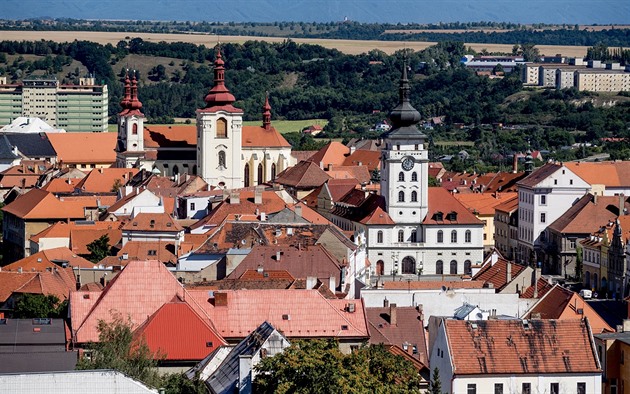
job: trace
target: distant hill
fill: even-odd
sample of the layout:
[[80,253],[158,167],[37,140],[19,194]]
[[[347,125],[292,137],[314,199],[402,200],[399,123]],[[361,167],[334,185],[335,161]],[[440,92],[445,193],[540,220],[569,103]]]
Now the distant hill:
[[346,17],[350,20],[362,22],[419,23],[492,21],[497,22],[532,23],[601,24],[630,24],[630,0],[494,0],[471,1],[467,0],[309,0],[150,0],[1,0],[0,5],[0,19],[21,19],[42,17],[92,19],[188,20],[192,21],[247,22],[299,21],[310,22],[342,21]]

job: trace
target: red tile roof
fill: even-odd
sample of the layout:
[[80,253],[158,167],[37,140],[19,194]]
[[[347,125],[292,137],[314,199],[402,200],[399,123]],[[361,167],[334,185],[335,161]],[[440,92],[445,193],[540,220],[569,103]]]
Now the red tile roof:
[[448,319],[444,321],[449,349],[452,359],[454,375],[527,374],[601,373],[589,325],[587,320],[529,320],[527,326],[519,320],[505,320],[465,321]]
[[493,288],[498,292],[502,290],[509,283],[507,280],[507,268],[509,264],[511,267],[511,278],[513,279],[523,271],[526,267],[521,265],[512,263],[503,258],[499,258],[494,264],[489,263],[484,266],[477,274],[473,276],[473,280],[484,282],[493,285]]
[[213,328],[186,303],[178,299],[163,305],[134,332],[134,338],[143,338],[151,351],[164,356],[164,360],[201,360],[219,347],[227,344]]
[[273,126],[269,129],[259,126],[242,126],[242,147],[268,147],[287,148],[291,146],[286,140]]
[[324,168],[327,168],[329,164],[338,165],[342,165],[347,157],[350,153],[350,148],[347,147],[339,142],[331,141],[312,156],[308,160],[313,162],[318,166],[323,163]]
[[383,210],[380,206],[377,206],[370,215],[366,216],[365,218],[360,221],[364,224],[375,225],[394,225],[395,223],[391,218],[388,213]]
[[482,215],[486,216],[491,215],[493,216],[495,212],[495,207],[503,203],[508,199],[517,197],[517,193],[470,193],[466,194],[455,194],[455,198],[457,199],[472,212],[477,215]]
[[292,167],[286,169],[277,176],[274,182],[287,186],[303,189],[309,189],[319,187],[331,178],[325,171],[321,169],[319,165],[311,161],[302,161]]
[[101,168],[99,169],[93,169],[78,183],[77,188],[85,192],[102,193],[112,192],[115,191],[115,185],[120,186],[124,185],[138,172],[138,168]]
[[614,187],[627,186],[630,178],[630,162],[626,161],[618,161],[612,162],[568,162],[563,164],[580,177],[590,184],[602,184],[608,187]]
[[326,171],[327,174],[334,179],[356,179],[356,183],[364,184],[369,183],[371,179],[371,175],[369,170],[367,166],[363,165],[364,166],[334,166]]
[[132,218],[122,227],[122,231],[131,231],[154,232],[171,232],[175,233],[184,230],[181,226],[173,220],[173,218],[167,213],[139,213]]
[[381,152],[377,150],[357,150],[345,158],[343,164],[345,166],[358,166],[360,165],[367,166],[369,171],[372,171],[376,169],[380,169],[381,164],[380,160]]
[[500,204],[494,207],[495,211],[500,211],[510,213],[515,212],[518,208],[518,195],[516,195],[504,201]]
[[80,182],[81,182],[81,178],[55,178],[50,181],[44,185],[41,189],[53,193],[72,193]]
[[[602,223],[607,223],[615,220],[620,213],[619,205],[621,196],[598,196],[596,197],[591,194],[586,194],[576,202],[559,218],[549,225],[549,228],[560,233],[569,234],[581,233],[584,234],[589,234],[595,230]],[[627,196],[620,202],[626,209],[630,207]]]
[[560,169],[561,165],[554,163],[547,163],[541,167],[536,169],[530,175],[518,182],[518,186],[519,185],[530,187],[534,187],[554,173]]
[[117,254],[120,259],[124,254],[128,258],[120,261],[124,264],[126,261],[141,260],[156,260],[162,263],[177,263],[177,257],[175,254],[175,246],[173,242],[159,241],[155,241],[151,242],[147,241],[128,241]]
[[[428,187],[428,205],[429,209],[426,217],[423,221],[423,224],[437,224],[441,225],[446,224],[469,224],[478,225],[484,224],[450,193],[445,189],[441,187]],[[448,214],[454,211],[457,215],[456,220],[452,221],[447,219]],[[440,212],[443,214],[443,220],[439,221],[436,214]]]
[[111,164],[115,163],[116,157],[115,149],[117,138],[117,133],[111,132],[97,133],[75,132],[69,132],[67,133],[46,133],[47,136],[57,155],[57,160],[65,165],[72,164],[88,163]]
[[31,271],[32,272],[45,272],[55,268],[59,270],[64,263],[71,267],[91,268],[95,267],[93,263],[81,257],[66,247],[60,247],[49,249],[35,253],[29,256],[1,268],[4,271],[17,271],[21,268],[23,272]]
[[0,303],[4,302],[14,293],[27,293],[32,294],[55,295],[61,300],[67,299],[71,291],[75,289],[75,279],[71,268],[57,268],[59,269],[43,272],[37,272],[21,273],[13,271],[0,271]]
[[520,298],[527,298],[531,299],[534,298],[534,292],[537,291],[539,298],[543,297],[553,286],[553,285],[549,283],[549,280],[541,277],[538,280],[536,284],[527,288],[522,294],[521,292]]
[[3,208],[2,210],[23,219],[85,219],[84,208],[87,202],[83,201],[61,201],[48,192],[38,189],[32,189]]
[[185,147],[194,148],[197,142],[196,135],[196,125],[144,125],[144,144],[145,148],[162,148]]

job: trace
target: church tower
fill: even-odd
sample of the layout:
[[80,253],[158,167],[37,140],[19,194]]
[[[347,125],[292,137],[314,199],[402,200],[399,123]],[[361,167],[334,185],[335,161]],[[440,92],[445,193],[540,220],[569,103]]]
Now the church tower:
[[242,119],[243,111],[233,106],[235,98],[225,85],[225,71],[224,62],[219,48],[217,48],[214,70],[214,85],[205,98],[205,107],[197,110],[197,163],[199,174],[209,185],[222,187],[230,189],[243,187],[242,166],[241,162],[242,152]]
[[426,145],[427,136],[418,129],[417,125],[421,118],[419,113],[410,103],[410,87],[407,75],[407,65],[404,61],[399,87],[399,104],[388,114],[392,127],[384,138],[385,146],[382,152],[381,189],[381,194],[385,197],[387,211],[391,218],[398,224],[417,224],[423,222],[428,210],[428,153]]
[[117,167],[131,168],[138,163],[138,160],[144,158],[144,125],[145,115],[141,112],[142,104],[138,98],[137,79],[134,71],[132,80],[130,80],[128,72],[125,79],[125,93],[121,103],[122,110],[119,114],[117,144],[116,148],[117,156]]

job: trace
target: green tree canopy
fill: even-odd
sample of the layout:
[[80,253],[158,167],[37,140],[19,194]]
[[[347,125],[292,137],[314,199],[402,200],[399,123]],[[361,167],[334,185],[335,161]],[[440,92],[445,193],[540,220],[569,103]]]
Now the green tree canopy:
[[365,346],[348,355],[341,353],[336,340],[296,341],[282,353],[262,360],[256,368],[258,374],[254,383],[256,392],[267,393],[418,393],[421,379],[413,365],[400,356],[390,353],[381,345]]
[[59,298],[54,295],[32,294],[22,294],[19,297],[15,305],[13,313],[13,318],[58,318],[63,316],[67,306],[67,301],[60,302]]
[[90,253],[89,260],[94,263],[98,263],[110,254],[109,237],[106,233],[99,238],[88,244],[87,248]]

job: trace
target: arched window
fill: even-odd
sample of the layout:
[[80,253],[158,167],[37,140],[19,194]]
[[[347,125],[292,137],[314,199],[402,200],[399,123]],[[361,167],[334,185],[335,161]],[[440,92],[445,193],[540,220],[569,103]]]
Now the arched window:
[[410,242],[415,242],[413,243],[417,242],[417,232],[416,230],[412,230],[410,240]]
[[404,232],[403,230],[399,230],[398,235],[398,242],[404,242]]
[[442,260],[438,260],[436,263],[436,274],[443,274],[443,262]]
[[464,274],[467,275],[472,275],[472,265],[470,260],[466,260],[464,263]]
[[136,123],[134,123],[132,127],[132,133],[133,135],[137,135],[138,133],[138,124]]
[[450,263],[450,274],[455,275],[457,274],[457,261],[453,260]]
[[376,264],[376,274],[380,276],[384,275],[384,264],[383,260],[378,260]]
[[399,172],[398,179],[398,181],[403,182],[405,181],[405,176],[404,172]]
[[413,182],[417,182],[418,178],[417,177],[417,173],[415,172],[413,172],[411,176],[411,181]]
[[249,187],[250,185],[250,170],[249,165],[250,164],[246,163],[244,169],[244,187]]
[[402,273],[405,274],[416,274],[416,263],[414,258],[410,256],[406,256],[402,261]]
[[380,229],[377,233],[377,243],[383,243],[383,231],[380,231]]
[[179,174],[179,170],[177,165],[174,165],[172,170],[172,174],[175,175]]
[[417,193],[416,191],[412,191],[411,194],[411,202],[417,202]]
[[471,232],[470,230],[466,230],[465,235],[465,241],[466,243],[470,243],[471,241]]
[[219,118],[217,121],[216,133],[216,137],[219,138],[227,138],[227,120],[224,118]]
[[219,168],[223,169],[227,168],[226,165],[226,155],[225,151],[219,151],[218,155],[219,167]]
[[264,172],[262,163],[261,162],[258,166],[257,177],[257,184],[259,184],[259,185],[264,183]]
[[276,166],[274,162],[271,166],[271,180],[274,180],[276,176]]
[[404,191],[399,191],[398,196],[398,202],[404,202],[405,200],[405,198]]
[[443,243],[443,231],[441,230],[440,229],[437,233],[437,242],[439,243]]
[[451,243],[456,243],[457,241],[457,232],[456,230],[452,230],[451,235]]

